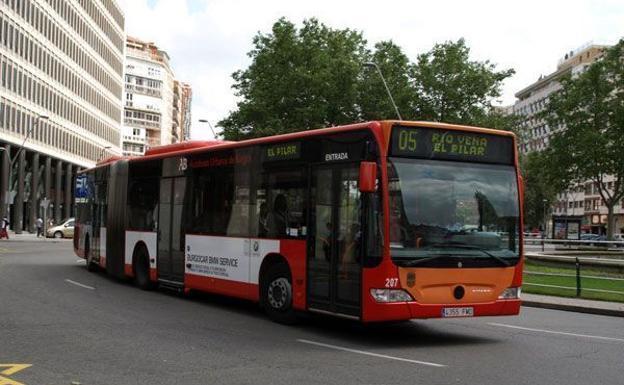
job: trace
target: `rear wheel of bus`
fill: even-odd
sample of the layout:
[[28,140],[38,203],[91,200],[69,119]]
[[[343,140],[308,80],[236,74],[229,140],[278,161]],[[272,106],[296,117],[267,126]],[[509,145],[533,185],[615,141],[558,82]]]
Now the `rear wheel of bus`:
[[291,274],[288,265],[281,262],[270,267],[263,276],[261,290],[261,299],[264,310],[273,321],[285,324],[292,324],[296,322],[296,314],[292,303],[293,295]]

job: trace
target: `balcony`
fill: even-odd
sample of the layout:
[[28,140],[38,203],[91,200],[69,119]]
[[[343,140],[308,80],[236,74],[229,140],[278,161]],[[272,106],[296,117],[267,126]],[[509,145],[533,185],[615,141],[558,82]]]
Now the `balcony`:
[[146,138],[141,136],[137,136],[131,135],[133,136],[124,135],[123,137],[123,141],[125,142],[129,142],[141,144],[145,144],[147,140],[146,139]]
[[160,122],[156,122],[147,120],[132,118],[125,117],[124,120],[124,124],[127,126],[134,127],[138,127],[145,128],[153,130],[160,130]]
[[126,91],[158,98],[162,98],[162,90],[153,88],[127,83],[126,82],[125,87]]

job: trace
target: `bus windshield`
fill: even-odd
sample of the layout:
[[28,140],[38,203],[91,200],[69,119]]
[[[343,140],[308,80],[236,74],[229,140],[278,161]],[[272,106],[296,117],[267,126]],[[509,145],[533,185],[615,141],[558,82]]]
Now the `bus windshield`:
[[388,163],[389,171],[390,215],[390,242],[392,259],[398,266],[428,266],[433,267],[462,266],[510,266],[517,263],[519,255],[519,208],[517,178],[514,166],[433,160],[390,158]]

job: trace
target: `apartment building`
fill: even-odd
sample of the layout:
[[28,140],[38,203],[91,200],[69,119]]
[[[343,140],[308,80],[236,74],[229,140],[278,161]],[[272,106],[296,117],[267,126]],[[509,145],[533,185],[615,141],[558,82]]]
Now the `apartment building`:
[[[14,229],[19,232],[25,229],[33,231],[35,219],[44,214],[58,221],[73,214],[73,177],[79,169],[91,167],[101,158],[121,153],[120,142],[124,37],[124,14],[115,0],[86,1],[32,0],[0,0],[0,151],[0,215],[8,215]],[[49,203],[47,211],[42,208],[42,202]]]
[[122,131],[122,149],[124,155],[133,156],[143,155],[147,148],[183,141],[183,122],[184,118],[183,99],[184,88],[182,83],[175,79],[168,54],[153,43],[140,40],[129,36],[126,40],[125,76],[124,107],[124,115]]
[[[520,147],[520,151],[524,154],[535,151],[541,151],[547,148],[551,137],[555,133],[566,129],[566,126],[550,127],[539,115],[545,108],[550,94],[562,88],[559,81],[565,75],[574,75],[582,72],[590,65],[601,57],[608,46],[588,44],[565,54],[559,61],[556,71],[546,76],[540,76],[538,80],[515,94],[517,99],[510,112],[523,117],[523,123]],[[607,210],[595,184],[591,182],[585,182],[569,189],[557,195],[557,201],[551,209],[552,216],[551,220],[563,219],[580,220],[582,232],[604,233],[607,219]],[[616,209],[616,232],[624,232],[624,208],[621,204]],[[606,182],[612,185],[613,181]]]

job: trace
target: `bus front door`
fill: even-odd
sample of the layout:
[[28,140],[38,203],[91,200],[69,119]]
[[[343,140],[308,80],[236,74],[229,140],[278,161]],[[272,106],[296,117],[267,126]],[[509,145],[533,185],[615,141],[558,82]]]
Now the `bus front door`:
[[158,227],[158,252],[157,267],[159,279],[175,283],[182,283],[184,279],[184,241],[182,219],[184,194],[185,196],[186,178],[182,177],[175,178],[166,178],[161,180],[160,189],[159,214]]
[[320,166],[313,169],[311,197],[312,204],[311,221],[311,234],[308,249],[308,302],[310,310],[314,310],[356,317],[360,317],[360,289],[361,285],[360,242],[361,235],[360,226],[360,192],[358,188],[359,168],[353,164],[341,164],[329,166]]

